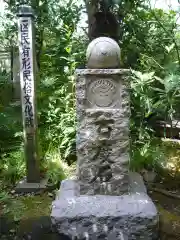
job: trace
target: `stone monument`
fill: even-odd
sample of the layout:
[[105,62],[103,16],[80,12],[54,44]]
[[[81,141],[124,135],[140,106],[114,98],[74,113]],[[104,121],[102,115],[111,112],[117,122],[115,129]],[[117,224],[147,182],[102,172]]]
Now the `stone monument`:
[[142,178],[136,173],[129,172],[129,121],[130,113],[128,87],[129,70],[119,68],[120,62],[120,49],[117,43],[112,39],[105,37],[101,37],[92,41],[89,45],[87,51],[87,68],[76,70],[77,126],[77,179],[73,180],[65,180],[61,183],[61,187],[55,201],[53,202],[51,215],[52,223],[58,232],[66,235],[73,239],[103,239],[137,240],[141,239],[146,240],[158,240],[158,214],[155,206],[147,194]]

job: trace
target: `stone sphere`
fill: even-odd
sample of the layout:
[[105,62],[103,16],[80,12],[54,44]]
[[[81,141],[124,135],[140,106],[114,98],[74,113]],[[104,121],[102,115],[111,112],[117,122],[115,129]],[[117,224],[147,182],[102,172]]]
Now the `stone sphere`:
[[118,68],[120,64],[120,50],[119,46],[116,41],[110,38],[106,37],[100,37],[95,39],[88,45],[88,47],[86,52],[87,66],[89,68],[97,69],[104,68]]

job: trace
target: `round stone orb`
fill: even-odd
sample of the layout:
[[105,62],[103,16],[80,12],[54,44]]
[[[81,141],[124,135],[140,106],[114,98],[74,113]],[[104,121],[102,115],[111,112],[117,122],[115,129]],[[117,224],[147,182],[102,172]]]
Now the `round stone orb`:
[[90,44],[89,44],[86,52],[87,66],[89,68],[97,69],[104,68],[118,68],[120,64],[120,48],[116,41],[110,38],[106,37],[99,37],[90,42]]

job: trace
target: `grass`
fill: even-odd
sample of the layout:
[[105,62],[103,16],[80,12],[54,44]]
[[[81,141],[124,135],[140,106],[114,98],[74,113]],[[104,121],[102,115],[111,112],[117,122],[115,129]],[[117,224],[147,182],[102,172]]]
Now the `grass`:
[[[14,151],[9,154],[5,154],[2,157],[2,166],[0,166],[1,170],[0,179],[0,216],[5,216],[9,219],[13,219],[14,221],[25,220],[31,218],[37,218],[41,216],[50,216],[50,209],[52,201],[53,193],[45,193],[41,195],[35,195],[29,194],[25,196],[19,196],[14,193],[13,189],[19,180],[24,176],[25,172],[25,164],[22,149],[18,151]],[[48,179],[49,183],[52,183],[57,186],[63,179],[70,178],[74,174],[75,168],[75,164],[69,167],[68,164],[60,159],[60,154],[56,151],[46,152],[44,159],[42,163],[42,167],[45,171],[45,177]]]
[[[37,235],[35,239],[43,239],[47,239],[46,232],[48,229],[48,233],[51,234],[51,223],[50,216],[52,201],[53,201],[52,194],[50,197],[49,193],[44,193],[40,195],[34,195],[18,196],[11,194],[8,198],[4,199],[4,203],[0,202],[0,239],[4,239],[8,240],[13,239],[28,239],[34,239],[30,237],[32,235]],[[48,240],[50,236],[48,235]],[[23,237],[26,236],[26,238]]]
[[49,193],[45,193],[41,195],[32,195],[30,194],[25,196],[9,195],[9,198],[2,204],[1,205],[1,214],[2,216],[6,216],[7,218],[16,221],[22,220],[21,221],[33,218],[37,218],[43,216],[49,216],[50,214],[51,205],[52,201],[52,197],[47,194]]
[[159,172],[159,174],[171,175],[169,176],[180,178],[180,141],[178,140],[169,139],[165,138],[167,139],[153,139],[153,140],[148,142],[148,143],[134,149],[131,161],[131,168],[136,171],[140,171],[144,168],[150,170],[154,170],[158,172]]
[[[7,188],[7,181],[9,185],[8,179],[12,179],[9,181],[17,182],[24,173],[24,161],[22,153],[22,149],[18,151],[15,151],[10,154],[5,154],[2,160],[3,166],[1,166],[0,185],[2,188],[0,192],[0,216],[5,216],[9,219],[18,222],[18,226],[24,228],[23,224],[27,224],[27,228],[31,221],[33,222],[34,220],[43,216],[50,216],[51,209],[51,205],[53,200],[54,193],[44,193],[40,195],[35,195],[29,194],[25,196],[19,196],[13,193],[12,190],[13,185],[9,188]],[[159,151],[163,157],[164,155],[163,167],[167,169],[172,173],[176,174],[180,172],[180,143],[178,142],[167,141],[168,140],[159,142],[154,146],[150,146],[151,148],[150,154],[148,154],[144,151],[143,153],[146,159],[141,159],[144,161],[149,158],[152,152],[155,157],[159,156]],[[46,171],[46,176],[51,183],[59,182],[63,179],[67,178],[71,178],[75,172],[76,164],[69,166],[61,159],[58,151],[52,150],[45,154],[43,162],[43,167]],[[160,213],[161,213],[160,217],[163,219],[169,219],[168,221],[174,224],[180,223],[179,217],[175,216],[163,209],[159,208]],[[172,168],[172,164],[174,164],[174,168]],[[162,219],[163,224],[165,224]]]

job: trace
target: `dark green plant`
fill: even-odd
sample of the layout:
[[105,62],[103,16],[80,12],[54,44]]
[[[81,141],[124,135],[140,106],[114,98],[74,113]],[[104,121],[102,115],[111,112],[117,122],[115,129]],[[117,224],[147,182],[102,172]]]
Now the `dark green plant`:
[[[131,107],[132,111],[131,122],[131,128],[132,150],[132,159],[138,159],[131,164],[133,165],[146,166],[151,165],[153,168],[153,162],[156,161],[156,152],[160,152],[160,150],[152,150],[152,140],[155,139],[154,132],[150,124],[149,119],[156,124],[156,120],[160,118],[165,121],[169,121],[172,128],[172,122],[174,118],[178,111],[178,107],[180,103],[180,92],[179,88],[180,80],[180,76],[171,74],[167,75],[164,79],[157,77],[154,72],[141,74],[143,73],[132,70],[131,87]],[[154,118],[151,117],[154,116]]]
[[143,143],[137,142],[133,144],[132,143],[131,153],[131,157],[130,166],[132,170],[138,171],[142,169],[152,170],[155,171],[160,169],[162,163],[165,162],[166,158],[165,159],[165,154],[162,150],[161,143],[161,141],[155,138],[152,139],[145,139],[147,140]]
[[47,128],[44,133],[45,133],[46,138],[49,142],[49,147],[52,148],[58,148],[62,159],[66,159],[71,152],[75,139],[75,118],[74,97],[74,93],[72,93],[67,89],[69,88],[68,84],[65,84],[64,86],[54,92],[54,95],[49,98],[49,103],[45,113],[46,115],[46,119],[45,123],[47,127]]
[[[119,20],[121,32],[119,41],[122,52],[122,66],[135,69],[137,71],[132,71],[131,88],[131,129],[132,151],[132,159],[136,159],[134,169],[146,165],[154,166],[157,159],[156,154],[159,150],[151,143],[154,138],[154,133],[149,123],[149,119],[155,116],[154,121],[158,118],[171,121],[179,115],[178,105],[179,105],[179,47],[179,30],[174,11],[165,12],[159,9],[152,9],[142,1],[128,1],[124,0],[116,2],[121,7],[113,8]],[[75,89],[74,70],[81,65],[85,65],[85,52],[87,44],[87,37],[82,37],[74,34],[81,15],[80,14],[81,6],[78,6],[75,1],[68,0],[60,3],[53,0],[32,1],[27,1],[34,8],[36,15],[35,19],[36,31],[36,48],[38,68],[37,91],[38,121],[39,143],[41,148],[40,157],[45,159],[40,162],[46,165],[47,160],[52,171],[48,172],[48,177],[53,181],[57,181],[62,177],[51,163],[51,158],[46,159],[46,153],[56,151],[62,161],[66,160],[69,164],[75,160],[75,136],[76,132],[75,127],[76,123],[75,104]],[[22,141],[21,109],[17,110],[14,106],[6,106],[1,100],[0,105],[0,144],[1,152],[8,153],[13,141],[20,145]],[[10,1],[6,10],[6,21],[3,25],[5,29],[0,34],[0,39],[4,47],[17,46],[17,30],[16,17],[17,7],[23,1],[19,0],[17,1]],[[19,164],[15,164],[18,158],[22,160],[20,156],[14,157],[12,152],[11,159],[7,155],[3,155],[1,163],[2,175],[7,179],[11,179],[12,183],[16,181],[15,173],[17,173],[18,178],[24,174],[24,170],[21,169]],[[5,171],[6,166],[8,170],[7,175]]]
[[0,204],[5,204],[10,203],[11,199],[11,196],[8,194],[9,193],[4,190],[1,190],[0,195]]
[[6,183],[7,184],[16,184],[18,180],[20,180],[24,175],[25,177],[25,163],[22,148],[21,150],[10,153],[3,154],[1,157],[0,168],[1,179],[3,179]]

